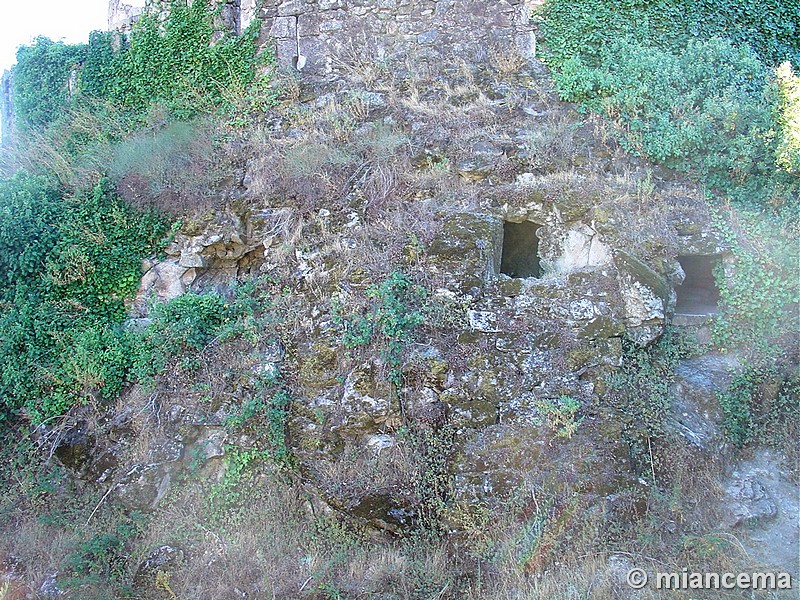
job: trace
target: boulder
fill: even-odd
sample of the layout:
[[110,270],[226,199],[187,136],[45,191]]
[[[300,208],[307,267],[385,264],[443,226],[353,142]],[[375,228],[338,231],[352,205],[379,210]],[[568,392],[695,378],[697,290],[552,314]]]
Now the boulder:
[[669,426],[701,450],[716,452],[725,444],[721,430],[723,415],[717,396],[727,388],[739,363],[738,359],[732,355],[709,354],[698,357],[683,360],[676,366],[669,414]]

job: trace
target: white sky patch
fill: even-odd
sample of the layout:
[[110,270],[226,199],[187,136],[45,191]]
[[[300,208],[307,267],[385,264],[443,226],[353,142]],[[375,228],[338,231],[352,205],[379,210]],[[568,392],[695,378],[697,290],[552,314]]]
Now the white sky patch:
[[16,50],[21,45],[28,45],[38,36],[46,36],[56,41],[62,40],[66,43],[88,43],[89,33],[94,30],[107,30],[107,24],[109,0],[0,0],[0,73],[9,68],[16,62]]

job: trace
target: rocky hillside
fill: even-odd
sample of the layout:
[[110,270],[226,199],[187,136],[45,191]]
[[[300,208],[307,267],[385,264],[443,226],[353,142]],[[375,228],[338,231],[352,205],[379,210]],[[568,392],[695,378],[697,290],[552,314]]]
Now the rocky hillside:
[[[262,89],[271,106],[251,113],[194,114],[180,121],[168,114],[185,95],[148,109],[145,124],[92,151],[108,160],[106,173],[80,153],[64,169],[61,184],[80,191],[102,174],[127,210],[156,211],[151,230],[170,233],[155,253],[142,241],[136,256],[146,256],[124,303],[125,316],[85,335],[57,328],[58,371],[42,353],[40,396],[18,400],[5,380],[0,535],[0,598],[691,598],[690,591],[635,590],[625,581],[629,570],[787,573],[798,578],[797,365],[796,304],[782,305],[763,319],[753,267],[786,281],[773,251],[791,238],[791,224],[772,232],[739,205],[714,201],[693,176],[633,154],[618,121],[560,100],[551,72],[512,30],[470,58],[415,38],[376,57],[344,54],[326,71],[328,40],[309,55],[309,73],[276,67]],[[74,283],[88,281],[116,243],[98,218],[79,239],[103,238],[83,262],[62,253],[50,261],[41,298],[56,294],[102,317]],[[268,23],[346,8],[322,0],[292,14],[288,2],[263,9]],[[10,162],[35,171],[43,143],[9,149]],[[441,0],[419,18],[452,18]],[[98,214],[122,215],[95,196]],[[792,592],[776,590],[752,597],[788,598]],[[21,281],[8,266],[9,286]],[[737,589],[712,597],[739,598]]]

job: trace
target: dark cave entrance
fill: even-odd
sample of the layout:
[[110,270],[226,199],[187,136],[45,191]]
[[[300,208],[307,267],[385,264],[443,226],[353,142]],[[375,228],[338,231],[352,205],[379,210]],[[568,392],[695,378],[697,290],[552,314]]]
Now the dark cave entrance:
[[529,221],[517,223],[505,221],[504,229],[501,265],[500,272],[514,278],[541,277],[541,268],[538,254],[539,240],[537,231],[542,225]]
[[685,274],[685,278],[682,284],[676,287],[677,300],[676,307],[676,314],[693,315],[708,315],[717,313],[720,293],[714,278],[714,270],[720,261],[719,256],[711,255],[686,255],[677,258]]

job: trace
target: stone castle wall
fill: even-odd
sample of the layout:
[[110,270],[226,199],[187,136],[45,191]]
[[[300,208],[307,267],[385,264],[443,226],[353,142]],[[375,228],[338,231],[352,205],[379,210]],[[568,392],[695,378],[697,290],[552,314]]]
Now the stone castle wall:
[[[536,50],[535,28],[530,19],[533,9],[545,0],[212,0],[222,6],[217,20],[219,29],[241,34],[255,17],[262,20],[261,40],[264,47],[273,49],[279,66],[290,68],[301,67],[303,72],[314,76],[335,77],[355,65],[366,67],[404,59],[435,61],[452,60],[453,55],[472,63],[484,62],[493,52],[515,52],[524,57],[532,57]],[[169,0],[109,0],[108,29],[127,33],[145,10],[157,10]],[[0,98],[3,140],[8,142],[13,128],[13,100],[10,74],[3,77]]]
[[295,66],[298,54],[307,58],[303,71],[317,75],[335,74],[345,64],[385,61],[391,59],[433,59],[456,55],[470,62],[481,62],[495,49],[506,51],[513,50],[529,58],[535,53],[534,27],[530,21],[531,12],[538,1],[516,0],[272,0],[262,7],[263,35],[273,42],[278,63],[284,66]]
[[[376,62],[407,58],[429,60],[455,55],[471,62],[482,62],[495,49],[513,51],[530,58],[535,52],[534,26],[530,22],[531,11],[544,0],[261,0],[213,0],[222,5],[219,17],[219,27],[240,34],[256,17],[262,20],[262,44],[274,50],[279,65],[286,67],[301,66],[304,73],[321,76],[334,75],[346,64]],[[109,0],[109,29],[126,32],[148,5],[157,9],[166,0]]]

